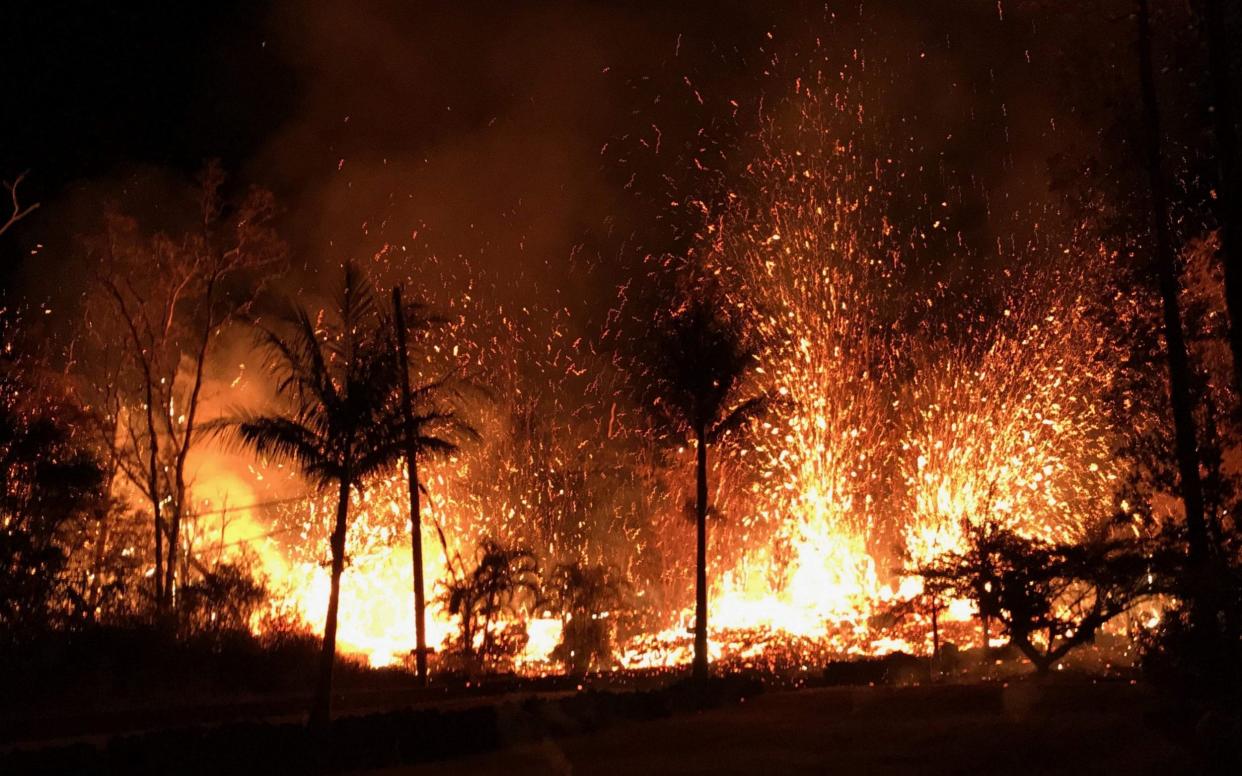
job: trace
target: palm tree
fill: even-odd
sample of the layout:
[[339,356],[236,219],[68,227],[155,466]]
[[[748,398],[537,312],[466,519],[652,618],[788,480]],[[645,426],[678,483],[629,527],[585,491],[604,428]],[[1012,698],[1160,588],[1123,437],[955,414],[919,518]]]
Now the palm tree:
[[770,407],[770,396],[761,393],[746,399],[739,398],[745,378],[756,360],[756,351],[748,342],[738,321],[725,315],[723,301],[713,288],[703,286],[690,290],[682,307],[660,317],[652,331],[651,348],[646,358],[646,376],[653,400],[647,402],[663,425],[677,435],[693,435],[697,451],[696,526],[696,606],[693,675],[697,680],[708,677],[707,623],[706,526],[708,511],[708,448],[734,432],[741,432]]
[[547,588],[547,603],[560,613],[562,621],[562,639],[552,654],[563,663],[567,671],[585,675],[594,665],[604,668],[613,661],[612,640],[617,611],[625,606],[627,588],[616,568],[606,564],[588,565],[578,560],[558,565],[549,577]]
[[409,330],[425,328],[437,320],[424,314],[420,305],[408,310],[402,301],[400,285],[392,289],[392,301],[394,314],[395,356],[399,371],[404,455],[406,461],[410,508],[416,640],[416,670],[420,684],[427,684],[427,658],[425,608],[425,595],[420,498],[421,485],[418,474],[419,459],[432,455],[447,455],[457,451],[458,445],[449,437],[453,435],[477,436],[475,430],[451,412],[437,406],[438,395],[449,387],[445,378],[411,388],[407,336]]
[[[479,665],[485,667],[489,659],[495,658],[493,622],[503,616],[520,616],[520,604],[537,605],[540,593],[539,569],[534,554],[522,547],[509,547],[491,539],[484,539],[477,548],[477,566],[469,571],[454,577],[445,584],[440,599],[449,613],[459,618],[461,626],[460,638],[463,657],[471,664],[477,658]],[[476,655],[474,639],[481,634],[481,644]]]
[[299,467],[304,476],[320,489],[336,488],[338,502],[331,539],[331,586],[321,654],[319,675],[310,715],[311,726],[323,727],[329,721],[341,574],[345,558],[345,544],[351,489],[363,486],[370,476],[394,463],[401,453],[401,411],[393,353],[371,287],[353,263],[346,266],[343,289],[337,302],[334,321],[326,322],[304,308],[296,308],[279,329],[261,328],[261,340],[270,352],[270,364],[277,379],[277,393],[286,401],[285,411],[272,414],[245,414],[227,423],[239,442],[260,456],[285,459]]

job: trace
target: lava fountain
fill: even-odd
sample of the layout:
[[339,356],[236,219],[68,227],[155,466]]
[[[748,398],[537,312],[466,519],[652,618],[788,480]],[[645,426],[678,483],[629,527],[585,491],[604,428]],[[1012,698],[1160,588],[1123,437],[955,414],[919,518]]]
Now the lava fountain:
[[[756,144],[760,150],[719,213],[690,199],[706,215],[696,260],[718,277],[764,347],[753,381],[785,400],[733,461],[714,461],[714,509],[727,518],[710,529],[712,653],[717,658],[755,660],[771,643],[795,641],[803,653],[831,655],[925,649],[925,634],[892,634],[874,626],[872,615],[889,602],[919,594],[920,583],[900,568],[960,545],[962,522],[997,518],[1031,536],[1069,539],[1111,506],[1117,473],[1111,461],[1114,438],[1100,403],[1110,384],[1111,343],[1088,312],[1092,273],[1065,267],[1057,283],[1033,283],[1019,273],[996,273],[986,298],[961,300],[942,287],[929,294],[908,277],[920,240],[896,232],[883,214],[888,181],[846,140],[832,140],[831,121],[856,115],[831,102],[827,109],[800,80],[781,120],[767,120]],[[431,468],[424,540],[429,586],[441,585],[481,539],[492,536],[537,549],[545,569],[569,557],[604,560],[627,572],[636,599],[658,603],[645,615],[644,630],[618,647],[618,663],[629,668],[689,661],[689,534],[680,523],[686,453],[672,456],[669,492],[634,494],[637,449],[649,445],[607,358],[566,334],[571,310],[558,310],[542,328],[517,313],[470,321],[486,307],[476,291],[468,304],[448,299],[458,317],[447,335],[455,358],[476,368],[496,370],[492,403],[474,408],[488,418],[480,447]],[[342,647],[383,665],[403,660],[414,642],[405,484],[398,476],[363,489],[350,525],[339,638]],[[326,603],[325,506],[311,502],[280,515],[290,535],[271,571],[288,605],[317,629]],[[531,610],[520,667],[541,667],[561,634],[558,622]],[[429,644],[443,649],[455,625],[435,603],[429,610]],[[949,618],[966,619],[969,606],[951,605]]]

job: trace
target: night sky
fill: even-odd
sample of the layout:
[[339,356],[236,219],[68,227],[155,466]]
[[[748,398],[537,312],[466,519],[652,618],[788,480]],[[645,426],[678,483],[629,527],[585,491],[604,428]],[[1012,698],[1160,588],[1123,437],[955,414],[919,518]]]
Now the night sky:
[[316,285],[319,271],[397,243],[418,254],[479,263],[518,297],[553,281],[569,298],[606,301],[642,255],[685,249],[673,202],[692,192],[709,198],[694,160],[719,163],[720,178],[738,174],[756,111],[813,68],[841,71],[841,95],[865,108],[867,127],[857,138],[859,165],[883,162],[900,171],[886,215],[912,233],[946,222],[912,260],[938,278],[1017,256],[1056,224],[1048,160],[1098,138],[1104,120],[1093,109],[1077,110],[1058,55],[1088,39],[1105,54],[1130,45],[1124,12],[1094,29],[1062,27],[1035,3],[692,3],[538,2],[497,12],[492,4],[222,2],[181,7],[165,3],[90,4],[20,0],[6,4],[0,39],[11,65],[0,69],[6,117],[0,163],[5,179],[30,169],[22,194],[44,206],[3,241],[4,286],[35,301],[63,296],[67,285],[48,266],[74,267],[74,235],[94,229],[103,202],[117,202],[159,228],[206,158],[221,157],[238,185],[261,184],[277,193],[298,283]]
[[139,161],[192,171],[204,156],[216,155],[234,163],[247,158],[292,110],[297,89],[291,69],[264,42],[267,3],[230,2],[184,5],[139,0],[118,4],[87,4],[49,0],[16,0],[6,4],[0,34],[7,60],[0,77],[6,104],[5,143],[0,149],[0,164],[5,170],[32,169],[31,194],[52,195],[71,181],[107,174],[123,163]]

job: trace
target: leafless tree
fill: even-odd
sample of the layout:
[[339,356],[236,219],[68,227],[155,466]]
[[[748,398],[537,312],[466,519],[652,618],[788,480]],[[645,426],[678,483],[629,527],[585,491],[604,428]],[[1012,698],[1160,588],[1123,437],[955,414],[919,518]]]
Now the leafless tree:
[[226,326],[253,303],[264,282],[284,258],[284,248],[271,226],[276,206],[270,193],[254,187],[234,205],[223,197],[224,174],[219,164],[209,163],[202,172],[196,225],[182,234],[145,233],[136,219],[111,211],[103,234],[89,242],[97,280],[87,307],[96,315],[92,323],[107,340],[101,399],[108,403],[109,424],[102,430],[116,438],[117,464],[150,505],[154,539],[154,594],[157,610],[165,613],[174,602],[182,526],[190,508],[187,460],[199,441],[208,368],[215,344]]

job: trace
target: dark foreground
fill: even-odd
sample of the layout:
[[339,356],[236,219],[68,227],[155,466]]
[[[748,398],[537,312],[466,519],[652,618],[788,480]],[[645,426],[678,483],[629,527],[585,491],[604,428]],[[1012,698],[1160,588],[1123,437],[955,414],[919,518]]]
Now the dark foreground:
[[762,692],[762,685],[756,680],[730,676],[705,683],[681,682],[646,690],[596,690],[509,694],[491,698],[461,697],[378,712],[339,715],[327,729],[309,729],[300,722],[266,718],[251,718],[217,724],[178,725],[121,735],[81,737],[73,741],[31,742],[0,751],[0,774],[27,773],[134,774],[309,773],[353,771],[440,761],[601,730],[619,724],[665,718],[733,704]]
[[1201,772],[1211,765],[1197,762],[1152,726],[1150,694],[1141,687],[1120,683],[1084,683],[1041,687],[1025,681],[1009,685],[938,686],[902,688],[840,687],[765,694],[734,705],[653,721],[618,725],[601,732],[526,745],[497,753],[407,769],[388,769],[384,774],[502,774],[791,773],[900,774],[1019,773],[1156,774]]
[[843,773],[854,774],[1049,773],[1148,774],[1224,772],[1200,744],[1199,727],[1189,715],[1171,714],[1150,689],[1123,681],[1095,681],[1079,676],[989,683],[906,686],[824,686],[793,691],[765,690],[755,679],[723,678],[706,685],[682,682],[655,688],[545,692],[454,699],[340,716],[329,731],[311,732],[296,721],[254,720],[180,727],[66,743],[50,743],[0,752],[0,773],[313,773],[434,774]]

